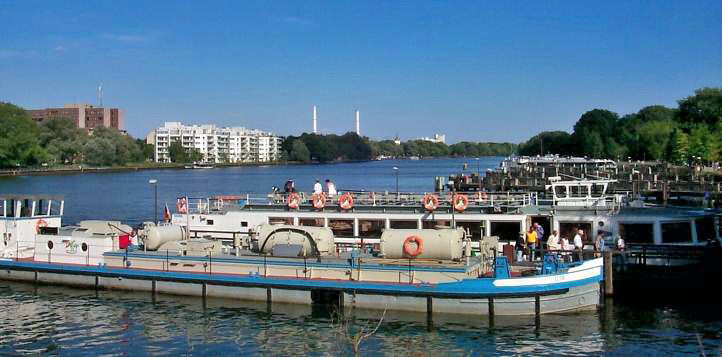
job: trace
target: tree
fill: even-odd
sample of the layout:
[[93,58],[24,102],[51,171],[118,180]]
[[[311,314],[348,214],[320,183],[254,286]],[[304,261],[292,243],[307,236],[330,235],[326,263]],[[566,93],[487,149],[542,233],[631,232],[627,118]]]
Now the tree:
[[684,164],[688,163],[689,157],[689,144],[688,135],[680,129],[675,129],[670,136],[668,143],[667,155],[666,156],[667,160],[673,163],[678,164]]
[[556,154],[565,155],[569,153],[573,150],[572,136],[568,133],[563,131],[547,131],[539,134],[520,144],[518,150],[519,154],[532,156],[541,154],[543,149],[543,154]]
[[698,124],[692,127],[689,137],[689,154],[691,159],[696,162],[711,162],[716,161],[718,157],[717,148],[717,143],[714,142],[712,134],[706,124]]
[[691,129],[694,124],[703,123],[714,127],[722,118],[722,88],[704,88],[695,91],[695,95],[686,98],[679,101],[679,119],[680,123]]
[[27,114],[23,109],[12,104],[0,102],[0,167],[11,167],[31,165],[42,163],[48,160],[49,156],[45,150],[39,145],[38,134],[38,127]]
[[675,130],[677,126],[674,121],[665,119],[665,120],[648,121],[641,125],[638,130],[639,136],[639,151],[642,152],[643,158],[654,160],[658,160],[663,159],[671,135]]
[[593,157],[611,157],[615,154],[610,150],[615,150],[618,143],[610,143],[609,141],[614,140],[615,130],[618,124],[618,115],[610,111],[602,109],[594,109],[583,114],[574,126],[574,134],[573,132],[574,143],[577,149],[577,154]]
[[291,161],[308,162],[310,161],[310,153],[308,149],[302,140],[297,139],[292,142],[292,148],[289,154],[289,158]]
[[187,162],[187,157],[186,152],[179,140],[176,140],[171,142],[169,146],[169,157],[172,163],[182,163]]

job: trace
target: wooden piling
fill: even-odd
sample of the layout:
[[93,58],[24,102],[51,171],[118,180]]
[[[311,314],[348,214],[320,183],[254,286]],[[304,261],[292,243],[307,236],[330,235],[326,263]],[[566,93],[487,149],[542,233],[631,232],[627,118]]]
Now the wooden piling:
[[604,278],[604,288],[606,296],[613,296],[613,253],[614,252],[610,251],[603,252]]

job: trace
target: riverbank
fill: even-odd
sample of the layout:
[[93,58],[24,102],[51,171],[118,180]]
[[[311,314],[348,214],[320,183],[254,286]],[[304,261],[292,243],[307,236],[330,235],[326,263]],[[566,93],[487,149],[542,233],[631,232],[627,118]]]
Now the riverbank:
[[[167,169],[171,170],[178,169],[184,169],[193,164],[163,164],[154,163],[150,164],[139,164],[118,166],[102,167],[90,167],[82,165],[72,165],[60,167],[38,168],[26,168],[7,170],[0,170],[0,177],[7,176],[36,176],[63,175],[85,173],[105,173],[146,170],[156,170]],[[224,164],[217,164],[211,167],[195,168],[198,169],[207,169],[231,167],[249,167],[273,165],[278,165],[299,164],[295,162],[284,162],[279,161],[275,162],[262,162],[246,163]]]

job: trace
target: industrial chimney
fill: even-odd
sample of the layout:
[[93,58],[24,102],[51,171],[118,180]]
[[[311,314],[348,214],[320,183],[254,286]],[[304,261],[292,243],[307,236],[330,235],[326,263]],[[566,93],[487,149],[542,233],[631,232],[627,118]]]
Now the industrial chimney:
[[317,108],[314,104],[313,109],[312,123],[313,129],[313,134],[317,134]]
[[356,110],[355,115],[356,133],[359,136],[361,136],[360,129],[360,111],[358,110]]

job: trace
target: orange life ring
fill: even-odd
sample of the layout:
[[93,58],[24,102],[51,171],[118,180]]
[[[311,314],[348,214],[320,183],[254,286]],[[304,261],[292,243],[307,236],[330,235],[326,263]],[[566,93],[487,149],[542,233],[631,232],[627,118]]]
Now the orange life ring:
[[342,209],[347,210],[353,208],[354,201],[352,195],[348,192],[344,194],[339,198],[339,205]]
[[300,195],[297,193],[292,193],[288,195],[287,203],[289,208],[293,209],[297,209],[300,205],[301,199]]
[[181,213],[187,213],[187,203],[186,198],[178,198],[176,207],[178,212]]
[[455,194],[452,201],[453,207],[456,211],[461,212],[462,212],[467,208],[469,203],[467,198],[466,195],[460,194]]
[[[403,245],[403,250],[405,254],[411,257],[415,257],[419,255],[423,252],[423,240],[420,236],[416,235],[411,235],[405,238]],[[411,248],[411,244],[415,244],[415,248]]]
[[326,197],[324,193],[319,193],[321,194],[313,194],[312,197],[312,201],[314,208],[319,209],[319,210],[324,208],[326,203]]
[[40,233],[42,227],[47,227],[48,225],[48,224],[45,220],[41,219],[40,219],[36,222],[36,233]]
[[438,198],[434,195],[430,194],[426,194],[423,198],[423,205],[426,210],[430,212],[432,212],[436,209],[438,208],[439,202]]

